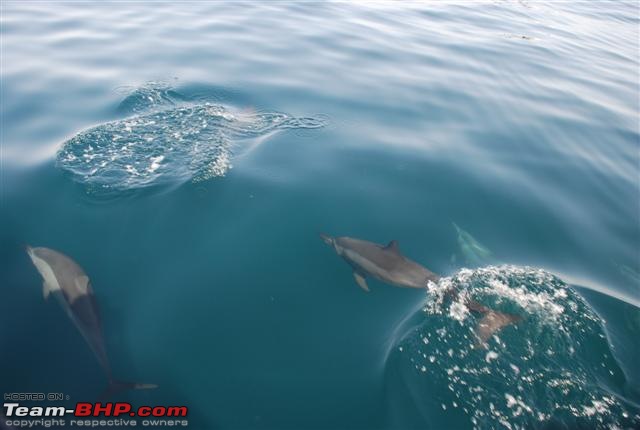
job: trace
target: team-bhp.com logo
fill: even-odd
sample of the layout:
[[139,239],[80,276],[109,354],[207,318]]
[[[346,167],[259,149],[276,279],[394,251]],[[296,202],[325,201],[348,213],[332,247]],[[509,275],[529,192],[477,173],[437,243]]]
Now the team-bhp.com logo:
[[116,417],[127,414],[131,416],[148,417],[187,417],[188,408],[185,406],[169,406],[171,407],[159,406],[152,407],[148,406],[139,406],[135,412],[130,403],[119,402],[117,403],[106,403],[104,406],[99,403],[77,403],[74,412],[74,416],[79,417],[98,416],[103,415],[107,417],[111,416]]
[[[137,426],[138,422],[133,418],[143,418],[141,425],[146,426],[185,426],[189,423],[183,419],[187,417],[188,410],[187,406],[142,406],[135,408],[129,403],[123,402],[92,403],[86,402],[80,402],[76,404],[74,409],[68,409],[62,406],[24,406],[17,403],[8,403],[4,402],[4,419],[6,425],[17,427],[31,427],[35,425],[48,427],[46,420],[66,417],[70,422],[56,422],[57,426],[88,426],[92,427],[103,426]],[[171,418],[170,423],[166,418]],[[109,418],[116,419],[108,421]]]

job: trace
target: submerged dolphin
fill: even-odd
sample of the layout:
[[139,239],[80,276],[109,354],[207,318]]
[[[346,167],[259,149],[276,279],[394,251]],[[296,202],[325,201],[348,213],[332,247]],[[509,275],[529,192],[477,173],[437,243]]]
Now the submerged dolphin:
[[[366,277],[372,277],[389,284],[401,287],[426,288],[429,282],[437,282],[441,277],[421,265],[403,256],[399,250],[398,241],[392,240],[386,246],[363,240],[347,237],[331,237],[324,234],[319,234],[324,242],[333,247],[336,253],[344,259],[353,269],[353,276],[360,287],[369,293],[369,288],[366,282]],[[465,303],[469,310],[483,315],[479,322],[475,332],[480,345],[484,345],[491,335],[507,325],[520,321],[522,317],[493,310],[474,300],[468,299]],[[456,298],[458,293],[455,289],[447,292],[448,296]]]
[[102,324],[97,304],[89,278],[80,266],[69,257],[57,251],[43,247],[31,247],[27,246],[26,250],[36,268],[43,278],[43,293],[45,300],[50,295],[54,295],[69,317],[74,323],[89,345],[107,375],[109,384],[102,397],[105,397],[127,389],[154,389],[158,385],[117,381],[113,377],[106,351],[102,330]]
[[493,254],[490,250],[480,243],[466,231],[460,228],[456,223],[452,223],[457,233],[457,240],[461,253],[464,258],[464,264],[479,267],[487,264],[491,261]]

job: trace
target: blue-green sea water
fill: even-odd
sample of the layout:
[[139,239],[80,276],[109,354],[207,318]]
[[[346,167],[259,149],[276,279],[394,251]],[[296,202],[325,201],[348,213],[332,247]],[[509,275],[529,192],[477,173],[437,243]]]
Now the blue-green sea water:
[[[70,408],[78,401],[96,401],[107,380],[82,336],[55,302],[42,300],[42,280],[23,249],[25,244],[50,247],[73,257],[89,275],[101,310],[106,343],[115,374],[122,379],[157,383],[157,390],[126,392],[117,397],[140,405],[188,405],[191,429],[295,429],[640,428],[640,252],[639,7],[637,2],[523,1],[325,3],[321,2],[70,2],[1,1],[0,392],[64,392]],[[444,277],[426,289],[401,289],[369,279],[370,294],[359,289],[348,266],[317,236],[320,232],[384,243],[397,239],[404,254]],[[473,331],[479,320],[465,307],[466,296],[523,319],[491,336],[485,348],[474,344]],[[446,292],[453,286],[460,294],[453,300]]]

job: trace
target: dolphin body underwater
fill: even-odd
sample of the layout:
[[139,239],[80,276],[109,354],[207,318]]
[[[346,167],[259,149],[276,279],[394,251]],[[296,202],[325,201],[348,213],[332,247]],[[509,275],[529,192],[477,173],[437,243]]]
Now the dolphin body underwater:
[[[421,265],[403,256],[399,248],[397,241],[393,240],[386,246],[363,240],[347,237],[331,237],[321,233],[322,240],[333,248],[336,253],[346,261],[353,269],[353,276],[360,287],[365,291],[370,292],[365,278],[371,277],[394,286],[414,288],[427,288],[428,282],[437,282],[441,277]],[[520,321],[523,317],[497,311],[485,306],[475,300],[469,299],[464,303],[471,312],[483,315],[478,324],[475,331],[480,346],[485,346],[488,339],[496,332],[508,325]],[[446,292],[449,297],[456,298],[458,294],[457,290],[452,289]]]
[[[462,257],[463,263],[472,267],[479,267],[489,265],[491,262],[494,254],[487,248],[476,240],[471,234],[459,227],[456,223],[452,223],[456,231],[458,244]],[[456,256],[455,253],[452,257],[452,261],[455,261]]]
[[74,323],[94,353],[108,378],[108,386],[100,398],[105,398],[124,390],[133,389],[153,389],[158,385],[118,381],[114,379],[106,352],[101,320],[97,304],[89,278],[80,266],[69,257],[57,251],[43,247],[33,247],[26,246],[26,250],[36,268],[43,278],[43,293],[45,300],[50,295],[54,295],[69,317]]

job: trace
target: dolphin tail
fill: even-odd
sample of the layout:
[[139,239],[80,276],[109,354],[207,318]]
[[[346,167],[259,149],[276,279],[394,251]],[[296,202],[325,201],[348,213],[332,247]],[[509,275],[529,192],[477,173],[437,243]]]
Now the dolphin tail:
[[159,386],[155,384],[151,384],[121,381],[110,379],[107,387],[100,396],[99,400],[104,400],[124,391],[129,390],[135,390],[154,389]]

